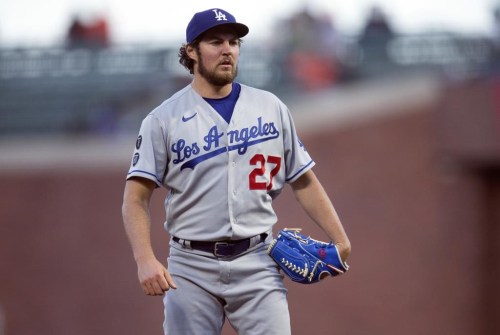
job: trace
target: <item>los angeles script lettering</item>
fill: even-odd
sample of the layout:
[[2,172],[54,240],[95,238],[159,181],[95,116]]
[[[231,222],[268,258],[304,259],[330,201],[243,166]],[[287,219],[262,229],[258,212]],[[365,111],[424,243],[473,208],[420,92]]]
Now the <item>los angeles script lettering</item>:
[[[230,130],[227,134],[229,150],[237,150],[240,155],[245,154],[249,146],[253,143],[260,143],[267,139],[273,139],[279,137],[279,132],[276,128],[273,122],[267,123],[263,122],[261,116],[257,120],[257,124],[251,127],[246,127],[239,130]],[[171,146],[171,150],[174,155],[173,163],[178,164],[195,157],[202,153],[207,153],[217,149],[221,146],[221,139],[225,134],[219,131],[217,126],[213,126],[203,138],[204,143],[200,144],[196,142],[188,144],[185,139],[181,138]],[[256,139],[260,141],[255,142]]]

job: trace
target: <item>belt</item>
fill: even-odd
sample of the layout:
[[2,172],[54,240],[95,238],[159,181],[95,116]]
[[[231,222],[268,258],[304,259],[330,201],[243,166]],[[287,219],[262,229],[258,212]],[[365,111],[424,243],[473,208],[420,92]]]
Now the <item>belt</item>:
[[173,237],[172,240],[185,246],[189,245],[191,249],[207,252],[211,253],[220,258],[236,256],[248,250],[249,248],[262,242],[265,240],[268,234],[267,233],[263,233],[258,236],[258,242],[251,246],[251,241],[254,237],[238,240],[216,241],[218,242],[206,241],[191,241],[183,240],[177,237]]

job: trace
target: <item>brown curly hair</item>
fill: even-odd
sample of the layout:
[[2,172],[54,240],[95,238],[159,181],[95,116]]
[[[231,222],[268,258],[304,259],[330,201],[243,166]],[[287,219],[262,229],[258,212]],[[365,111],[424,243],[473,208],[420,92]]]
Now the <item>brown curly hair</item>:
[[195,40],[190,44],[182,44],[182,45],[179,50],[178,57],[179,55],[179,63],[189,70],[190,74],[194,74],[194,65],[195,61],[191,58],[189,56],[187,53],[187,47],[189,46],[193,47],[199,54],[199,40]]

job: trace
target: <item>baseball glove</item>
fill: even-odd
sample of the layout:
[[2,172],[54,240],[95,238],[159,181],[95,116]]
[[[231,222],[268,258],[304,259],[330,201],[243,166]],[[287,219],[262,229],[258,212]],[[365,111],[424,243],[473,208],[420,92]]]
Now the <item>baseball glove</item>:
[[329,276],[333,277],[346,272],[349,267],[346,263],[342,261],[339,255],[337,247],[332,242],[328,243],[313,239],[300,233],[301,229],[294,229],[286,228],[279,231],[277,236],[270,245],[267,251],[270,256],[290,279],[295,282],[306,284],[316,283]]

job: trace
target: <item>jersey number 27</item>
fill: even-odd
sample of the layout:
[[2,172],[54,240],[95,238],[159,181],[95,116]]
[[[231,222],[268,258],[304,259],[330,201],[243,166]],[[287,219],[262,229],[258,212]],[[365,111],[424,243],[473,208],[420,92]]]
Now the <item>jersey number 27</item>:
[[[267,159],[264,155],[260,154],[255,154],[250,160],[250,164],[258,167],[254,168],[249,175],[249,186],[250,190],[271,190],[273,186],[273,177],[279,172],[281,165],[281,157],[273,156],[268,156]],[[258,181],[258,177],[265,176],[266,172],[266,163],[275,166],[270,170],[269,179],[269,184],[266,183],[266,181]]]

